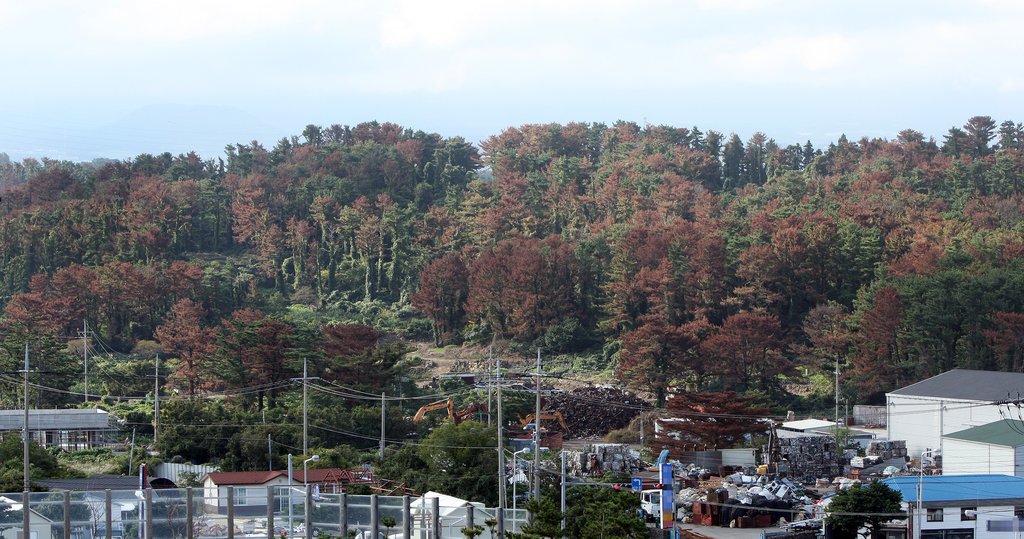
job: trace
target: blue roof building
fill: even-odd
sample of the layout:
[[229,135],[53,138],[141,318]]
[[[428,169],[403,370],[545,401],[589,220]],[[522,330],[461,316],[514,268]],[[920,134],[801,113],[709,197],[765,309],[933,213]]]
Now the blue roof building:
[[[901,476],[882,479],[882,483],[901,493],[908,512],[906,537],[925,539],[1015,539],[1018,532],[1024,529],[1021,519],[1024,514],[1024,477],[994,474],[970,474],[949,476]],[[922,514],[917,513],[919,480],[922,487]],[[921,534],[913,533],[916,527],[921,527]]]

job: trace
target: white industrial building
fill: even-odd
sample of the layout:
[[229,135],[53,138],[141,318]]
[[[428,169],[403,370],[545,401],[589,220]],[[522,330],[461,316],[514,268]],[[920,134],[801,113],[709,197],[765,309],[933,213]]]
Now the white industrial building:
[[1001,474],[1024,477],[1024,421],[1007,419],[945,435],[943,439],[942,467],[943,475],[982,474]]
[[[91,408],[85,409],[29,409],[28,428],[32,440],[44,447],[59,447],[70,451],[111,446],[116,441],[115,436],[117,432],[117,419],[104,410]],[[11,435],[19,437],[25,422],[24,408],[14,410],[0,410],[0,437]]]
[[1018,373],[954,369],[887,394],[887,436],[889,440],[906,440],[909,455],[917,459],[925,449],[941,453],[943,449],[943,436],[998,421],[1006,417],[1016,420],[1017,407],[999,404],[1009,399],[1017,399],[1024,386],[1024,374]]

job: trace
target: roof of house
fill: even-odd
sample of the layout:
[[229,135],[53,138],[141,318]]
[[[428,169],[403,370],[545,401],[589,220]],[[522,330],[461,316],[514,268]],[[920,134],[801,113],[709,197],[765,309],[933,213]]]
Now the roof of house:
[[101,474],[86,478],[62,479],[50,479],[35,481],[42,485],[55,490],[83,491],[104,490],[108,489],[115,490],[133,490],[139,488],[139,478],[136,476],[127,476],[107,474]]
[[[367,482],[371,480],[373,476],[372,472],[367,470],[355,469],[329,468],[308,469],[308,482],[315,483],[346,483]],[[302,470],[295,470],[292,476],[296,482],[303,483],[307,482]]]
[[260,485],[268,482],[280,476],[287,477],[287,471],[274,470],[276,471],[253,471],[231,472],[211,472],[207,474],[214,484],[219,485]]
[[[10,498],[6,496],[0,496],[0,501],[6,508],[12,511],[21,511],[23,506],[21,501]],[[29,511],[30,515],[34,515],[39,518],[48,522],[53,522],[53,520],[47,517],[35,509],[32,508],[34,505],[30,498],[30,502]]]
[[423,510],[430,511],[432,504],[432,498],[437,498],[439,501],[439,512],[442,517],[450,515],[457,512],[467,505],[471,505],[477,508],[485,508],[484,504],[477,502],[472,502],[456,497],[443,494],[433,491],[429,491],[424,494],[411,500],[410,507],[413,515],[420,514]]
[[945,435],[943,437],[973,442],[1010,447],[1017,447],[1024,446],[1024,421],[1012,419],[1005,419]]
[[1002,500],[1013,500],[1018,501],[1013,505],[1024,505],[1024,481],[1024,477],[993,474],[969,474],[965,475],[929,476],[906,476],[890,477],[880,481],[901,493],[904,502],[916,503],[919,478],[923,483],[922,503],[965,501],[970,501],[972,505],[985,505],[979,502]]
[[803,431],[793,430],[779,429],[775,432],[780,439],[806,438],[815,437],[829,437],[833,435],[829,433],[821,431]]
[[[115,491],[134,491],[139,489],[139,478],[135,476],[127,476],[107,474],[99,474],[86,478],[58,479],[49,479],[34,481],[52,490],[64,490],[82,492],[110,490]],[[156,489],[176,488],[175,484],[167,478],[153,477],[148,482],[149,487]]]
[[997,401],[1017,396],[1024,385],[1024,373],[987,371],[962,369],[954,369],[891,392],[888,395],[932,397],[972,401]]
[[[288,477],[287,471],[281,470],[273,471],[227,472],[211,472],[206,475],[217,485],[261,485],[280,476]],[[308,470],[308,483],[341,483],[368,482],[372,477],[372,472],[361,470],[351,470],[339,468],[319,468]],[[302,469],[293,471],[292,476],[294,482],[301,484],[306,483]]]
[[835,421],[827,421],[816,419],[805,419],[803,420],[798,420],[785,422],[781,424],[781,428],[792,430],[803,431],[821,429],[835,429],[837,424]]

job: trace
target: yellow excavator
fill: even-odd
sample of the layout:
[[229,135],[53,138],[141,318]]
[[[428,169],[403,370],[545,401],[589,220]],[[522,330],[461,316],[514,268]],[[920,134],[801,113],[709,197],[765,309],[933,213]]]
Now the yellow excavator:
[[[542,411],[540,415],[540,421],[553,420],[557,420],[563,431],[564,432],[568,432],[568,428],[563,416],[560,411],[554,410],[556,411]],[[536,413],[531,413],[520,419],[521,425],[525,429],[530,424],[535,422],[536,417]]]
[[422,421],[427,413],[442,409],[447,409],[449,417],[450,417],[454,420],[455,416],[454,411],[454,404],[451,398],[433,402],[425,405],[418,409],[413,419],[415,423]]
[[413,418],[414,422],[419,422],[423,420],[426,414],[437,410],[446,409],[448,413],[449,418],[451,418],[455,424],[459,424],[468,418],[474,413],[478,411],[487,411],[487,404],[474,403],[460,410],[455,411],[453,399],[449,398],[433,402],[422,406],[416,413]]

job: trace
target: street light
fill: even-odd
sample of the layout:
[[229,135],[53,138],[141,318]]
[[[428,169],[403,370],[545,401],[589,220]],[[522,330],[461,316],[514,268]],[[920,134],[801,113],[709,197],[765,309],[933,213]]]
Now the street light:
[[309,497],[308,470],[307,466],[310,461],[317,461],[321,458],[317,453],[308,458],[303,461],[303,475],[304,487],[306,498],[304,504],[304,534],[307,538],[311,537],[312,532],[311,519],[311,510],[309,502]]
[[317,453],[309,458],[304,460],[303,463],[304,481],[304,485],[308,486],[308,481],[307,476],[308,472],[307,465],[310,461],[317,461],[321,458]]
[[530,447],[526,447],[518,451],[513,452],[512,456],[513,458],[513,510],[515,513],[517,506],[517,487],[518,479],[517,475],[518,471],[517,463],[517,459],[516,455],[526,452],[530,452]]
[[288,456],[288,484],[287,488],[288,494],[288,536],[291,537],[293,530],[293,508],[292,499],[293,477],[293,455],[289,453]]
[[919,479],[917,491],[917,517],[918,525],[916,531],[916,539],[921,539],[923,530],[922,529],[924,521],[923,512],[923,481],[924,459],[926,454],[930,455],[934,457],[935,450],[930,449],[922,451],[920,459]]

